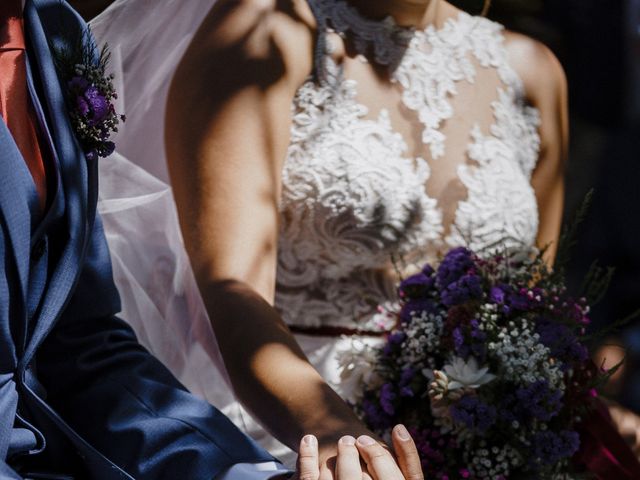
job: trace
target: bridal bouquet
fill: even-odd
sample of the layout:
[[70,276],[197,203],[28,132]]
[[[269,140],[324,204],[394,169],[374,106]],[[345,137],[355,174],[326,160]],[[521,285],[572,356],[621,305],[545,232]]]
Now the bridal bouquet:
[[569,297],[561,275],[548,269],[541,253],[527,252],[518,256],[496,255],[481,258],[466,248],[457,248],[448,252],[436,269],[426,264],[421,272],[403,281],[399,288],[400,308],[389,314],[397,317],[397,327],[380,346],[361,346],[361,351],[342,356],[342,374],[344,383],[358,384],[359,395],[352,399],[357,412],[367,424],[385,438],[396,423],[405,423],[416,441],[426,477],[439,480],[478,479],[506,480],[511,479],[573,479],[579,476],[572,471],[571,459],[580,447],[579,422],[589,411],[599,385],[607,375],[592,365],[586,345],[585,326],[589,323],[587,299]]

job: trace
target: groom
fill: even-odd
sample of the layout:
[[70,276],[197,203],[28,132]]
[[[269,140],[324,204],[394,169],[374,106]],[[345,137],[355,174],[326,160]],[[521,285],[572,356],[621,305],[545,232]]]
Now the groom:
[[[83,155],[69,118],[50,45],[69,50],[87,26],[62,0],[0,0],[0,241],[0,474],[0,478],[75,478],[108,479],[159,478],[209,479],[256,463],[258,470],[283,470],[275,460],[234,427],[218,410],[188,394],[163,366],[138,344],[132,330],[115,316],[121,306],[113,283],[109,255],[97,212],[97,163]],[[258,478],[273,478],[274,472],[262,472]]]

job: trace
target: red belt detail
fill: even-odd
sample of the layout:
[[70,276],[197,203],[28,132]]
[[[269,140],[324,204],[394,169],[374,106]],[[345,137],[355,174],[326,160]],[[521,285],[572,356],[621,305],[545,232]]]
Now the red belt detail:
[[290,325],[289,328],[292,333],[313,336],[338,337],[345,335],[348,336],[359,336],[382,337],[387,336],[389,332],[383,331],[376,331],[346,328],[342,327],[325,326],[317,327],[305,327],[293,325]]

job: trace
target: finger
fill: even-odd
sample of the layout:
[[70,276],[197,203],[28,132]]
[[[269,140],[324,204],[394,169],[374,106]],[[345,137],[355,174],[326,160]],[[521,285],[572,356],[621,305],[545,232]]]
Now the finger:
[[334,473],[335,469],[331,469],[331,468],[325,465],[321,466],[319,480],[335,480],[335,476]]
[[360,463],[360,456],[358,450],[355,445],[357,440],[351,436],[345,436],[340,439],[338,443],[338,453],[336,471],[337,480],[360,480],[362,477],[362,469]]
[[331,456],[326,456],[326,452],[320,454],[320,473],[319,480],[335,480],[336,476],[337,448],[332,450],[334,451],[329,455]]
[[424,480],[420,458],[415,443],[406,428],[402,425],[398,425],[393,429],[392,436],[393,446],[403,475],[406,480]]
[[307,435],[302,440],[299,447],[298,464],[297,474],[296,478],[300,480],[319,480],[320,475],[319,468],[319,457],[318,442],[315,436],[311,435]]
[[356,443],[357,449],[367,465],[369,474],[376,480],[403,480],[402,474],[391,454],[381,445],[369,436],[364,435],[359,437]]

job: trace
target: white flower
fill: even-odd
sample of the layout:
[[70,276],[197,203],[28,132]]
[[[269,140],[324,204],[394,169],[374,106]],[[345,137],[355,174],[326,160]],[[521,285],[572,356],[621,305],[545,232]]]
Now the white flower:
[[457,402],[460,398],[468,393],[474,389],[469,387],[461,388],[459,386],[459,382],[455,382],[454,389],[450,388],[451,383],[446,373],[437,370],[432,372],[433,380],[429,386],[428,394],[431,399],[433,405],[434,402]]
[[470,357],[467,362],[459,357],[453,358],[452,365],[446,365],[443,369],[450,381],[448,385],[448,390],[454,390],[462,388],[469,388],[476,389],[483,385],[492,381],[496,376],[490,373],[488,367],[479,368],[476,358]]
[[382,382],[375,368],[377,362],[376,349],[364,342],[358,339],[353,339],[350,343],[350,348],[340,351],[337,356],[338,358],[340,374],[340,383],[334,386],[337,392],[346,400],[355,404],[361,398],[365,389],[374,389],[381,386]]

